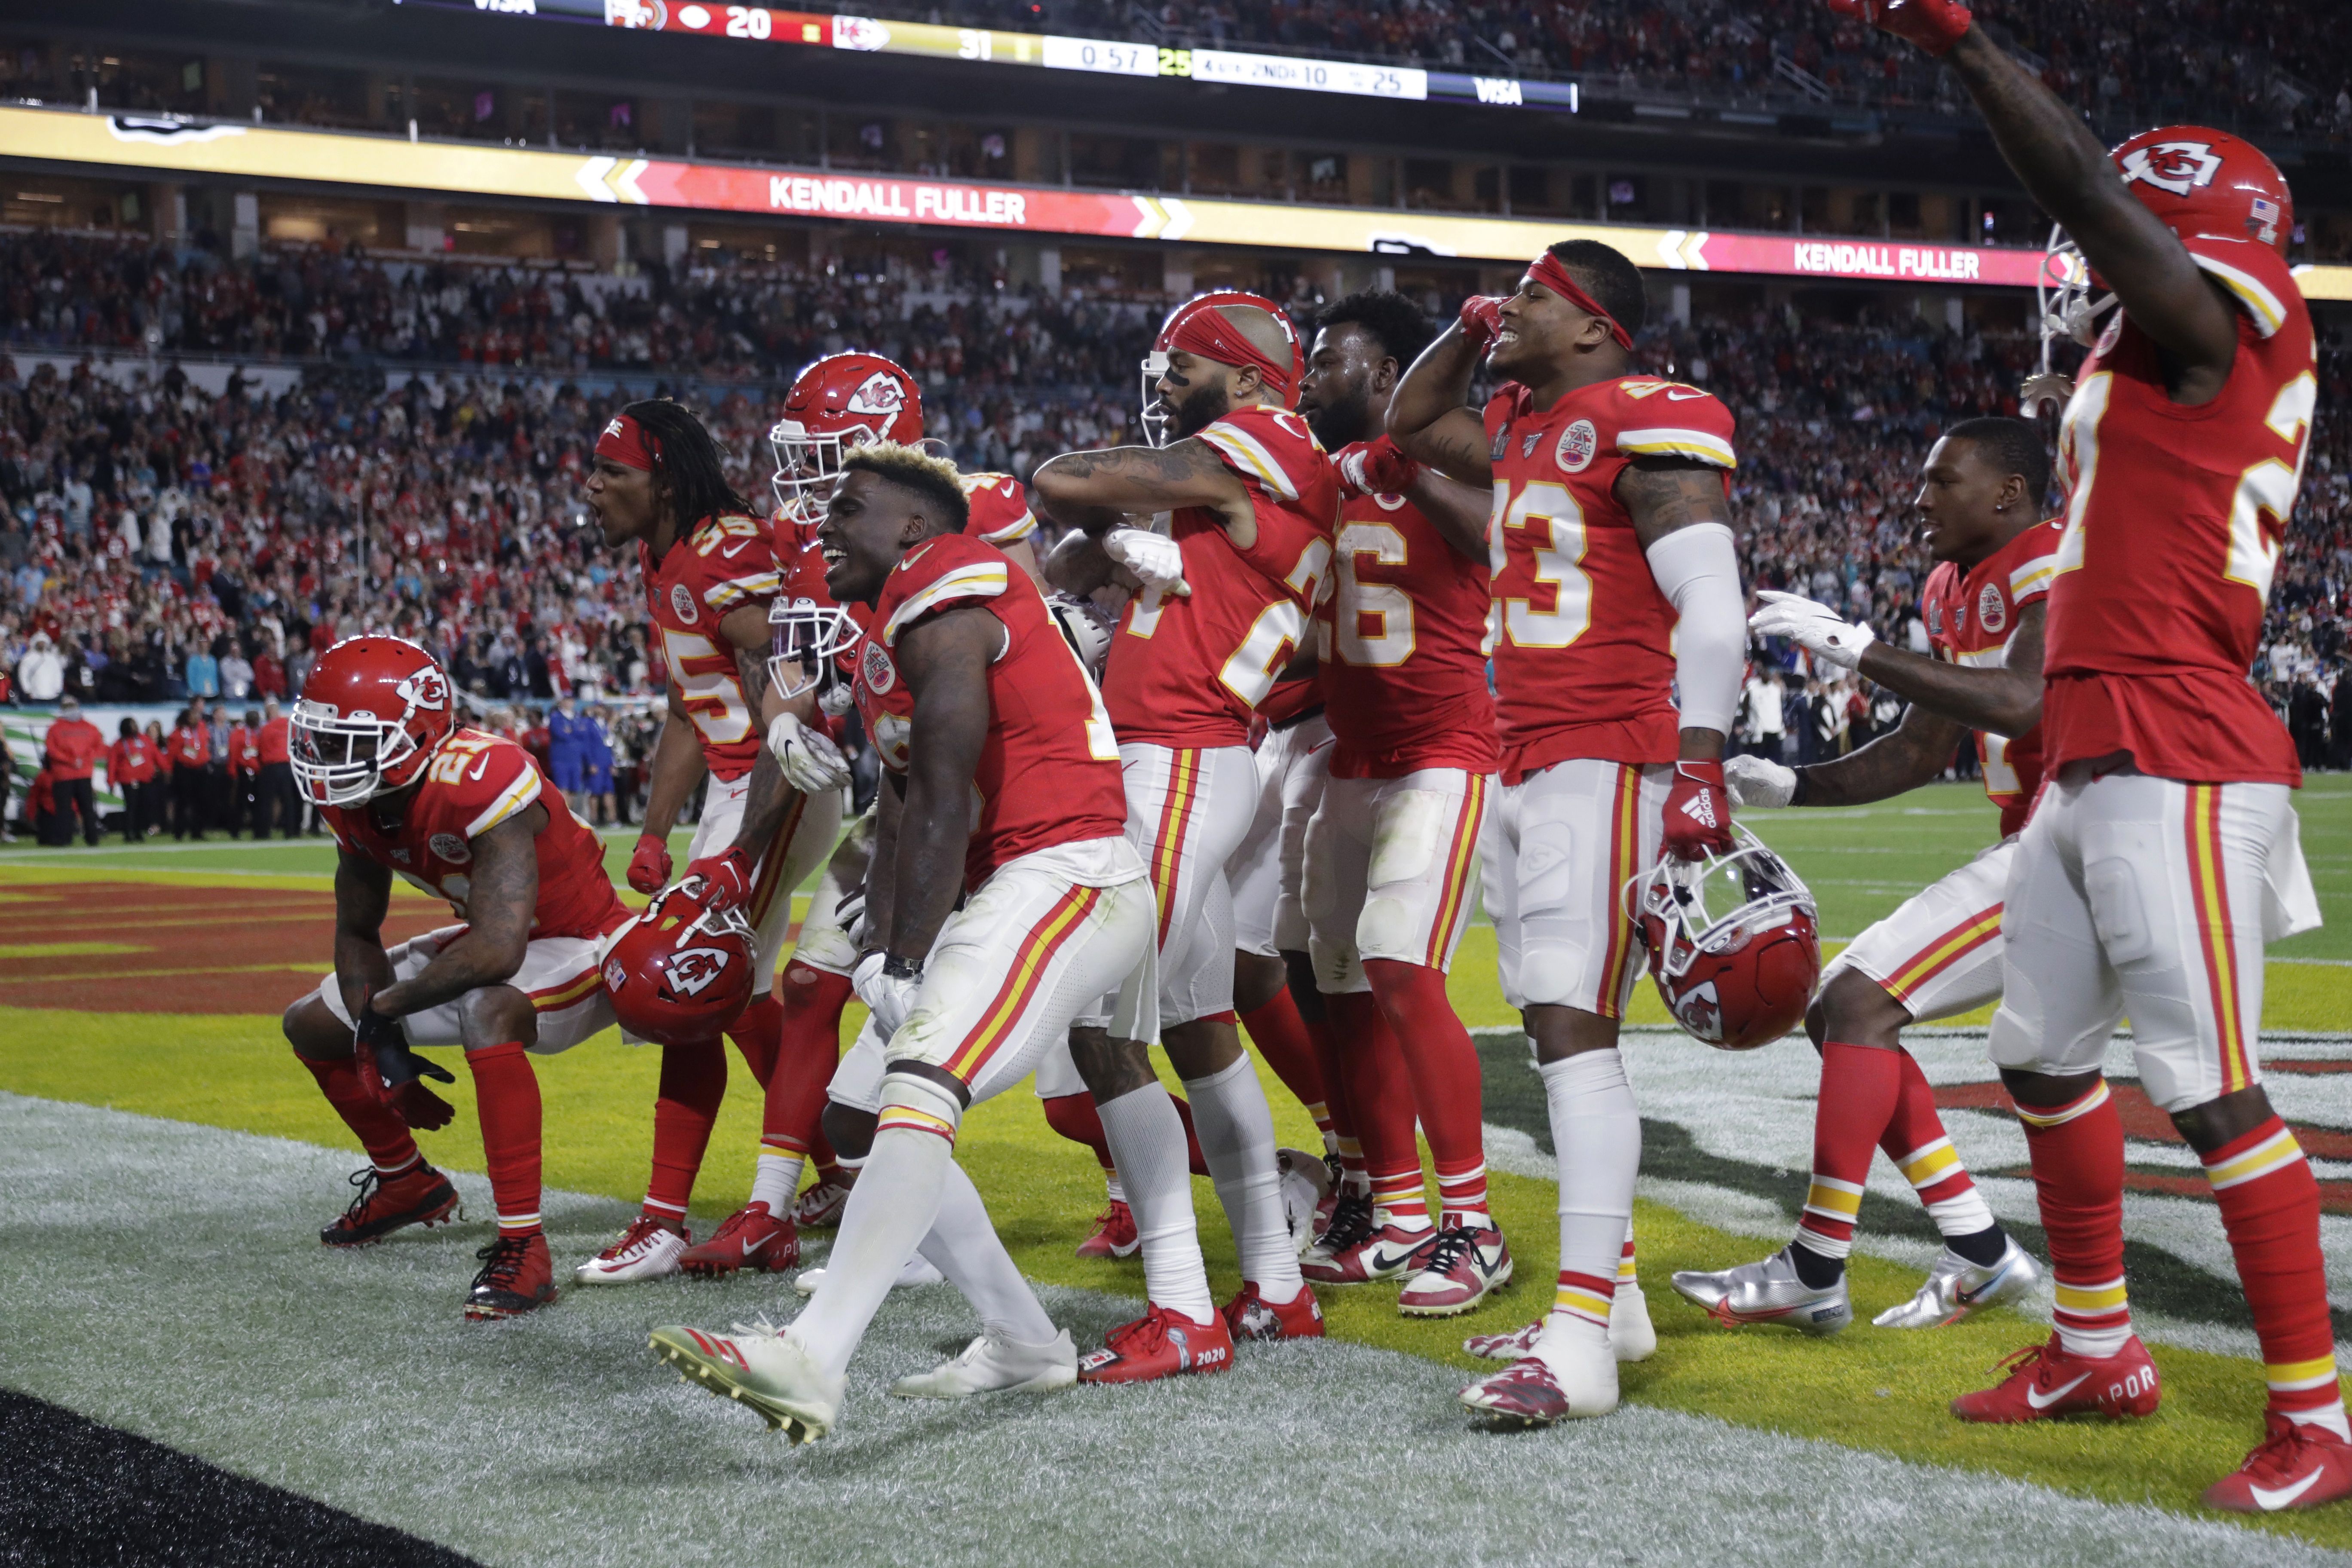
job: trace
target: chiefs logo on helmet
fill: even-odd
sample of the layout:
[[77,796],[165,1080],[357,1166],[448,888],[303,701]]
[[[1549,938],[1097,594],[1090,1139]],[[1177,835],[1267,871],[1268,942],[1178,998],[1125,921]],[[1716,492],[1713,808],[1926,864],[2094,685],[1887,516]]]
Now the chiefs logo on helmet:
[[2192,189],[2210,184],[2223,164],[2208,142],[2170,141],[2127,148],[2118,159],[2126,183],[2144,182],[2176,195],[2188,195]]
[[907,405],[907,396],[901,382],[889,372],[877,372],[861,384],[851,395],[847,404],[847,411],[853,414],[886,416],[895,414]]
[[617,930],[611,938],[600,970],[618,1022],[633,1037],[667,1046],[713,1040],[736,1021],[751,1000],[754,932],[740,910],[710,911],[682,889],[673,888],[656,896],[645,910]]
[[[1821,969],[1816,910],[1809,889],[1783,862],[1743,826],[1735,825],[1738,846],[1731,853],[1699,862],[1664,861],[1625,885],[1628,912],[1641,926],[1654,982],[1665,1006],[1686,1034],[1719,1048],[1746,1051],[1781,1037],[1801,1025]],[[1709,911],[1709,889],[1731,908],[1718,918]]]

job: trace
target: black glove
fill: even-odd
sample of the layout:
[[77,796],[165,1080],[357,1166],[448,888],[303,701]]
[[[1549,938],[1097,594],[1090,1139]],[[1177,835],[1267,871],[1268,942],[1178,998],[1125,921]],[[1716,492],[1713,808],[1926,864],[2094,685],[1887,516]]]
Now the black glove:
[[362,1077],[380,1081],[384,1100],[413,1130],[436,1131],[454,1121],[455,1109],[419,1080],[426,1077],[444,1083],[455,1082],[453,1073],[417,1054],[409,1047],[403,1020],[383,1015],[372,1008],[372,995],[362,998],[355,1027],[355,1052]]

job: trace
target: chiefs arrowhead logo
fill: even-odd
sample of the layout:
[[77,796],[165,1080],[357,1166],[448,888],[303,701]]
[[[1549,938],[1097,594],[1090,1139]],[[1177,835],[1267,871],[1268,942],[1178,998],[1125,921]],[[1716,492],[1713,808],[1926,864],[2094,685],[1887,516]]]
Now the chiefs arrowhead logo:
[[672,955],[665,972],[665,988],[676,1000],[698,996],[724,974],[732,957],[727,950],[714,947],[698,947],[680,950]]
[[1711,979],[1690,988],[1675,998],[1674,1010],[1677,1019],[1691,1035],[1704,1041],[1719,1042],[1723,1037],[1720,1004],[1715,983]]
[[427,667],[404,677],[395,684],[394,690],[413,710],[445,710],[449,705],[448,689],[445,679],[438,668]]
[[2210,184],[2221,167],[2221,159],[2212,152],[2210,142],[2179,141],[2156,143],[2127,153],[2122,161],[2126,183],[2145,182],[2178,196],[2186,196],[2194,189]]
[[852,414],[893,416],[904,408],[906,402],[904,389],[895,377],[885,372],[877,372],[857,387],[848,401],[847,411]]

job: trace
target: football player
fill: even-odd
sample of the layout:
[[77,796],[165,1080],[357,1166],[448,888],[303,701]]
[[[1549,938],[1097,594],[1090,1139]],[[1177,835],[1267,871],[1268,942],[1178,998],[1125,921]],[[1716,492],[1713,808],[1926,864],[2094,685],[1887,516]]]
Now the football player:
[[[459,1199],[448,1179],[425,1163],[410,1132],[446,1126],[454,1113],[421,1079],[451,1076],[413,1053],[412,1047],[461,1045],[473,1078],[498,1228],[464,1303],[468,1320],[517,1316],[557,1298],[541,1215],[541,1100],[527,1052],[561,1052],[614,1022],[598,972],[599,941],[628,918],[603,868],[601,847],[516,742],[457,724],[447,677],[426,651],[401,639],[370,635],[339,642],[320,657],[289,718],[289,765],[337,844],[335,966],[314,993],[289,1008],[282,1022],[289,1043],[370,1155],[349,1210],[320,1234],[327,1246],[361,1246],[410,1224],[435,1225],[453,1215]],[[394,873],[448,903],[458,922],[386,950],[380,935]]]
[[[1164,364],[1154,388],[1178,437],[1169,446],[1065,454],[1039,467],[1031,482],[1038,502],[1072,531],[1049,563],[1049,575],[1072,593],[1092,593],[1121,564],[1144,584],[1122,613],[1103,684],[1125,772],[1129,831],[1150,868],[1159,900],[1160,1038],[1189,1094],[1200,1144],[1234,1232],[1244,1287],[1220,1315],[1211,1300],[1193,1220],[1181,1122],[1148,1063],[1148,1035],[1114,1038],[1089,1028],[1072,1043],[1078,1070],[1091,1089],[1137,1224],[1150,1307],[1144,1318],[1114,1331],[1080,1372],[1089,1381],[1135,1381],[1228,1364],[1230,1337],[1318,1337],[1321,1310],[1303,1279],[1286,1212],[1270,1108],[1238,1035],[1233,1006],[1234,939],[1226,866],[1255,815],[1258,779],[1247,741],[1252,717],[1306,641],[1306,626],[1329,561],[1338,479],[1305,422],[1289,409],[1302,367],[1294,331],[1272,302],[1224,301],[1179,309],[1163,330]],[[1169,534],[1126,525],[1131,514],[1171,513]]]
[[[1523,1007],[1545,1087],[1558,1164],[1561,1238],[1556,1302],[1529,1354],[1464,1391],[1464,1403],[1503,1422],[1543,1423],[1614,1409],[1619,1378],[1608,1326],[1631,1214],[1642,1129],[1618,1051],[1619,1023],[1640,968],[1641,932],[1620,900],[1623,884],[1663,854],[1688,861],[1734,847],[1720,759],[1744,673],[1745,613],[1727,505],[1734,426],[1728,410],[1700,387],[1632,374],[1632,342],[1647,309],[1639,270],[1622,254],[1596,241],[1563,241],[1540,253],[1507,299],[1475,297],[1408,373],[1390,405],[1389,429],[1408,455],[1462,482],[1492,489],[1489,542],[1501,780],[1483,843],[1485,901],[1495,921],[1506,996]],[[1479,416],[1462,403],[1480,361],[1507,383]]]
[[[739,1399],[800,1442],[822,1436],[839,1420],[847,1363],[888,1288],[921,1247],[978,1309],[984,1331],[954,1363],[896,1386],[899,1394],[958,1395],[1002,1388],[1068,1386],[1078,1370],[1068,1333],[1055,1330],[993,1233],[980,1198],[950,1157],[967,1108],[1021,1081],[1097,997],[1116,992],[1113,1025],[1131,1037],[1152,1028],[1154,897],[1141,860],[1127,839],[1118,749],[1101,700],[1033,584],[986,542],[961,536],[969,505],[951,465],[892,444],[848,454],[821,533],[832,596],[873,606],[872,631],[857,653],[857,692],[901,806],[889,866],[869,878],[868,927],[883,948],[860,962],[858,979],[883,1046],[876,1131],[827,1266],[808,1306],[786,1330],[718,1335],[688,1329],[656,1329],[656,1351],[716,1392]],[[854,1049],[841,1071],[861,1070]]]
[[[585,493],[609,548],[635,542],[651,617],[662,638],[668,672],[668,714],[650,761],[646,826],[627,870],[631,887],[650,896],[671,879],[667,833],[698,780],[709,776],[688,870],[710,884],[724,877],[760,938],[753,953],[753,1001],[729,1033],[762,1088],[772,1079],[782,1042],[782,1009],[772,993],[777,959],[790,923],[791,893],[833,850],[842,805],[838,788],[808,795],[787,786],[762,738],[788,706],[768,689],[769,607],[782,586],[770,531],[725,479],[719,446],[694,415],[667,399],[632,403],[600,433]],[[716,1041],[663,1046],[651,1175],[642,1212],[613,1244],[575,1271],[581,1284],[625,1283],[677,1273],[691,1242],[685,1214],[727,1084],[724,1047]],[[729,1243],[745,1262],[778,1269],[798,1259],[790,1208],[799,1173],[798,1158],[763,1143],[751,1205],[729,1221]],[[756,819],[761,835],[740,850],[739,826]]]
[[2076,291],[2049,322],[2090,348],[2061,418],[2060,463],[2068,493],[2044,634],[2044,792],[2018,847],[2004,900],[2004,995],[1989,1044],[2024,1122],[2056,1289],[2055,1331],[1998,1385],[1954,1402],[1962,1419],[2000,1422],[2154,1411],[2158,1373],[2132,1331],[2123,1268],[2123,1126],[2099,1068],[2114,1023],[2128,1014],[2141,1084],[2204,1163],[2266,1363],[2266,1436],[2205,1500],[2239,1511],[2312,1507],[2352,1494],[2352,1446],[2338,1387],[2315,1178],[2258,1080],[2264,941],[2317,918],[2272,889],[2306,889],[2291,798],[2301,774],[2291,737],[2248,679],[2271,581],[2298,489],[2317,391],[2312,318],[2284,258],[2293,230],[2292,195],[2273,163],[2240,139],[2199,126],[2163,126],[2103,152],[2076,114],[2002,51],[1954,0],[1843,0],[1841,6],[1945,59],[1979,108],[2006,162],[2071,242]]
[[1973,734],[1987,794],[2000,813],[2000,840],[1870,927],[1832,963],[1805,1022],[1822,1059],[1811,1185],[1794,1240],[1773,1258],[1722,1272],[1678,1271],[1675,1289],[1725,1323],[1783,1322],[1815,1336],[1838,1332],[1852,1321],[1843,1271],[1874,1150],[1882,1149],[1910,1182],[1945,1239],[1945,1248],[1915,1296],[1874,1319],[1880,1327],[1933,1328],[2030,1292],[2041,1269],[1996,1222],[1945,1131],[1928,1080],[1899,1040],[1906,1025],[1971,1012],[2000,998],[2002,897],[2021,826],[2041,784],[2042,651],[2058,524],[2039,520],[2051,467],[2040,431],[2023,420],[1990,417],[1955,424],[1927,453],[1915,502],[1935,566],[1921,594],[1932,658],[1890,647],[1825,605],[1791,595],[1766,592],[1751,628],[1794,640],[1822,664],[1858,671],[1911,703],[1894,731],[1839,759],[1793,769],[1754,756],[1727,763],[1727,783],[1738,806],[1852,806],[1899,795],[1938,776],[1959,743]]
[[[1298,405],[1321,443],[1334,454],[1346,488],[1336,540],[1332,587],[1317,621],[1318,667],[1335,744],[1305,842],[1305,909],[1315,974],[1334,1019],[1338,1077],[1368,1175],[1362,1194],[1344,1194],[1326,1234],[1302,1262],[1307,1279],[1333,1284],[1403,1278],[1398,1306],[1408,1316],[1447,1316],[1469,1310],[1511,1277],[1510,1254],[1486,1206],[1479,1057],[1445,993],[1445,975],[1477,896],[1477,843],[1498,750],[1485,665],[1489,570],[1484,532],[1490,496],[1407,459],[1380,427],[1399,378],[1434,336],[1427,318],[1402,294],[1374,291],[1338,300],[1321,311]],[[1414,1131],[1416,1114],[1431,1145],[1440,1194],[1439,1223],[1432,1226]]]

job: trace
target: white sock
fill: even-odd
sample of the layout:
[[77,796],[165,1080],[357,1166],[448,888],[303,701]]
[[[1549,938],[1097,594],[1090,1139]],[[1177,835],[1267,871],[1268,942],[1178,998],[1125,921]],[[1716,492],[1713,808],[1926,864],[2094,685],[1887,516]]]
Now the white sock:
[[1155,1081],[1109,1100],[1097,1100],[1097,1110],[1136,1221],[1149,1299],[1156,1304],[1205,1324],[1215,1310],[1210,1293],[1194,1217],[1189,1161],[1182,1124],[1165,1089]]
[[1038,1346],[1055,1340],[1057,1331],[996,1234],[980,1194],[961,1166],[951,1160],[946,1166],[937,1217],[919,1250],[971,1303],[987,1331],[1017,1343]]
[[772,1215],[783,1215],[790,1211],[804,1165],[804,1156],[773,1152],[763,1145],[758,1156],[750,1202],[765,1203]]
[[[1559,1262],[1560,1285],[1553,1319],[1582,1310],[1604,1330],[1630,1222],[1642,1141],[1639,1115],[1618,1050],[1612,1048],[1583,1052],[1541,1067],[1559,1174]],[[1597,1297],[1598,1313],[1588,1313]]]
[[1184,1080],[1196,1132],[1213,1183],[1233,1227],[1243,1279],[1257,1285],[1263,1299],[1275,1304],[1294,1300],[1304,1286],[1292,1237],[1285,1218],[1271,1110],[1251,1058],[1245,1052],[1225,1068],[1205,1078]]
[[1127,1201],[1124,1187],[1118,1173],[1115,1169],[1105,1172],[1107,1196],[1108,1201],[1114,1203],[1123,1203]]
[[[828,1374],[844,1375],[851,1356],[898,1275],[934,1226],[952,1155],[950,1140],[927,1128],[933,1122],[953,1132],[961,1109],[943,1089],[895,1079],[887,1084],[882,1115],[863,1170],[845,1208],[840,1227],[815,1294],[787,1331]],[[894,1123],[894,1113],[903,1106],[925,1128]]]

